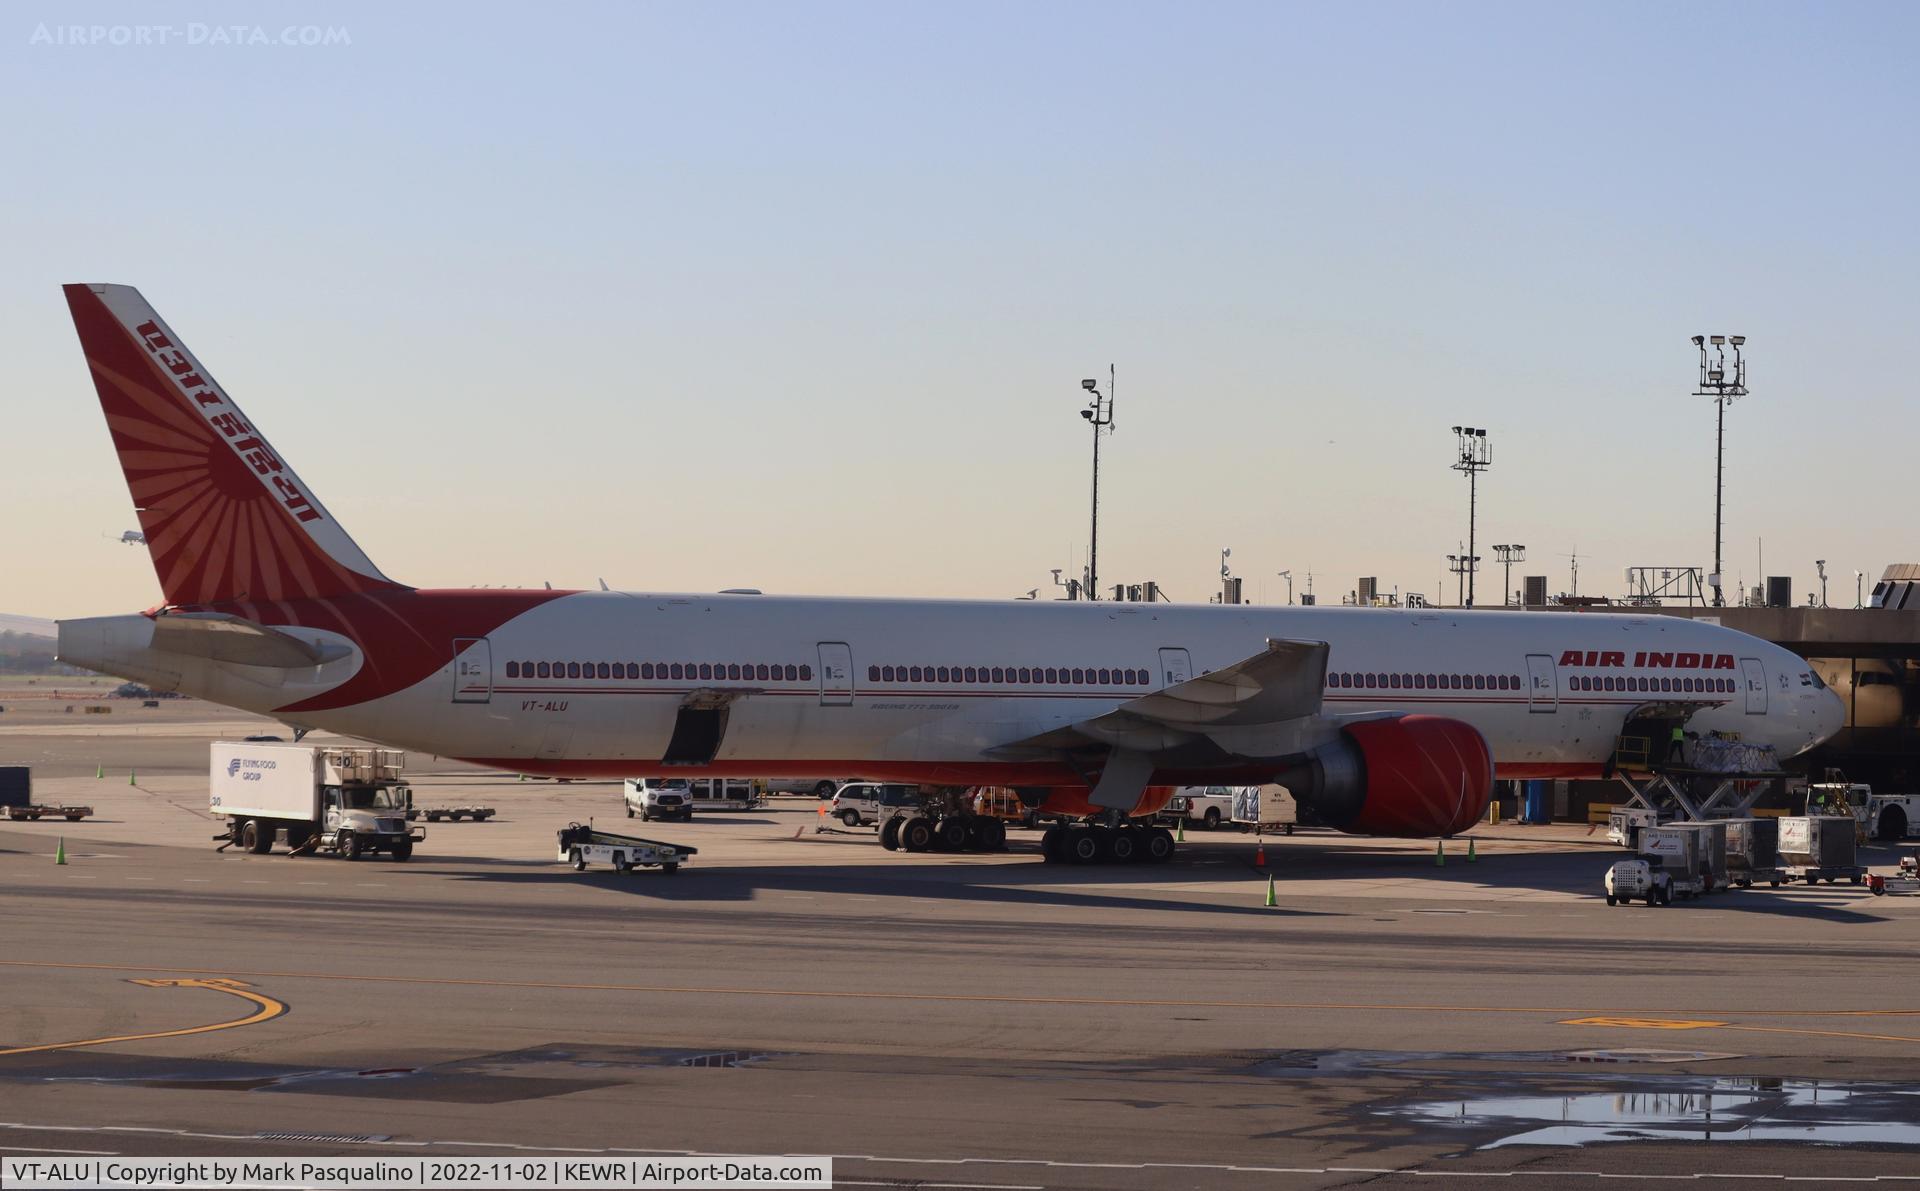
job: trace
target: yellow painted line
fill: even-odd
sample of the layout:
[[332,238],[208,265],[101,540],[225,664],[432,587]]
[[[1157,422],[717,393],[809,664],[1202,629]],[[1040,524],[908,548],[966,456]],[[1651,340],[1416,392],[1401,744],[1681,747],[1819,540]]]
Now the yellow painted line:
[[242,998],[258,1006],[255,1012],[243,1018],[177,1029],[13,1048],[0,1049],[0,1056],[16,1055],[201,1034],[258,1024],[280,1016],[288,1010],[285,1003],[253,991],[241,981],[224,978],[185,978],[181,979],[134,979],[129,983],[152,988],[174,987],[211,989]]
[[1557,1022],[1555,1024],[1667,1030],[1686,1030],[1723,1027],[1729,1023],[1706,1020],[1643,1018],[1639,1017],[1610,1017],[1602,1016],[1570,1019]]
[[[1259,1000],[1141,999],[1068,996],[1028,996],[997,994],[928,993],[709,986],[555,982],[284,971],[244,971],[239,974],[259,979],[291,979],[560,991],[621,992],[686,995],[714,995],[926,1002],[940,1002],[1107,1007],[1197,1008],[1279,1010],[1354,1010],[1515,1014],[1570,1014],[1584,1011],[1573,1007],[1551,1007],[1263,1001]],[[113,971],[140,970],[199,975],[211,973],[210,969],[152,967],[147,965],[0,960],[0,966],[52,969]]]
[[1920,1037],[1809,1029],[1803,1028],[1745,1025],[1716,1021],[1615,1017],[1589,1017],[1561,1021],[1554,1024],[1658,1030],[1720,1029],[1822,1037],[1920,1043]]
[[[243,971],[238,974],[260,979],[272,979],[534,990],[850,1000],[1121,1008],[1129,1007],[1510,1014],[1562,1017],[1556,1024],[1610,1025],[1625,1028],[1675,1029],[1722,1028],[1767,1031],[1769,1027],[1741,1026],[1715,1021],[1657,1018],[1625,1012],[1615,1016],[1569,1018],[1565,1016],[1593,1011],[1569,1007],[1282,1001],[1017,996],[1000,994],[924,993],[710,986],[556,982],[283,971]],[[0,967],[95,971],[158,970],[193,977],[213,977],[208,983],[231,985],[204,969],[46,961],[0,960]],[[1847,1011],[1739,1010],[1741,1016],[1821,1016],[1866,1014],[1878,1011]],[[1830,1036],[1920,1043],[1920,1037],[1835,1033]],[[226,1028],[267,1018],[257,1017],[210,1028]],[[1776,1032],[1822,1033],[1781,1028]],[[109,1039],[72,1045],[94,1045]]]

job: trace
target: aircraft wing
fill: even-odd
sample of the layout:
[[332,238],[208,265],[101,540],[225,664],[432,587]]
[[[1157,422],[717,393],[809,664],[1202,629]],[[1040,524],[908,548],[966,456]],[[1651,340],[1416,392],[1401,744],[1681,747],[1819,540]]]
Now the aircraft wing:
[[999,746],[990,752],[1007,758],[1081,754],[1104,747],[1107,752],[1092,799],[1098,806],[1132,807],[1153,770],[1153,755],[1197,744],[1213,746],[1209,751],[1233,753],[1234,747],[1220,739],[1319,715],[1329,646],[1324,642],[1269,639],[1261,652],[1232,665],[1140,697],[1102,715]]

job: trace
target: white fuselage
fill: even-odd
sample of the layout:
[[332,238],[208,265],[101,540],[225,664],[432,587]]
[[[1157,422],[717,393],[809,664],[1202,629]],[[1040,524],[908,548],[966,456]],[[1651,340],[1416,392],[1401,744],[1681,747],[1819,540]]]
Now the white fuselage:
[[[715,698],[728,704],[724,734],[705,773],[1020,784],[1072,779],[1055,765],[1004,759],[996,747],[1106,713],[1133,698],[1249,658],[1271,638],[1329,643],[1325,716],[1400,710],[1446,716],[1470,723],[1486,738],[1501,777],[1583,776],[1601,771],[1631,710],[1654,701],[1697,706],[1689,731],[1730,733],[1795,756],[1841,726],[1841,704],[1792,652],[1720,626],[1661,615],[1188,606],[1156,604],[929,601],[593,592],[568,594],[523,611],[472,642],[447,666],[410,686],[345,706],[280,713],[287,720],[394,745],[535,772],[640,775],[689,772],[663,763],[683,703]],[[337,683],[366,663],[360,656],[312,671],[319,685],[248,686],[238,668],[210,661],[181,673],[180,689],[272,714]],[[295,636],[343,639],[294,627]]]

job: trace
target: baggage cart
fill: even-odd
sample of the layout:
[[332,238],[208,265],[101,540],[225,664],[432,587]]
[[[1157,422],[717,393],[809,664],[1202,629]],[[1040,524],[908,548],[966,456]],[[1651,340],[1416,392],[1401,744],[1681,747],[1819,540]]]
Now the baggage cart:
[[557,831],[559,861],[572,864],[576,871],[583,871],[591,864],[607,864],[624,873],[639,867],[659,867],[664,874],[672,875],[697,852],[696,848],[597,830],[590,824],[584,825],[574,822]]
[[1857,824],[1852,814],[1784,817],[1779,820],[1779,849],[1788,880],[1800,879],[1811,885],[1823,879],[1831,884],[1844,878],[1857,885],[1865,882],[1866,870],[1857,860]]

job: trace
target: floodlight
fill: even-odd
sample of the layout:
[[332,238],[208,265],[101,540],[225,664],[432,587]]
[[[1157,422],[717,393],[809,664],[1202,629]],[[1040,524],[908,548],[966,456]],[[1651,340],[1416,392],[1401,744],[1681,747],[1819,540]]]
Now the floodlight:
[[1715,334],[1710,337],[1711,344],[1718,346],[1724,345],[1726,338],[1724,335]]
[[1733,345],[1737,347],[1743,345],[1746,340],[1746,336],[1741,335],[1728,336],[1728,341]]
[[1704,346],[1705,340],[1704,336],[1700,335],[1695,335],[1691,337],[1691,342],[1697,347]]
[[1093,378],[1086,378],[1081,382],[1084,390],[1091,392],[1095,391],[1097,386],[1097,380]]

